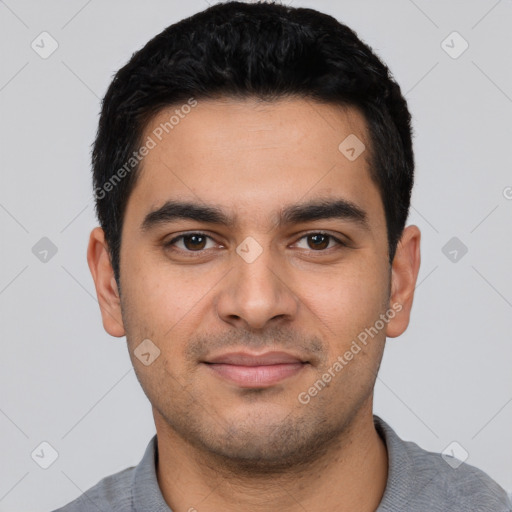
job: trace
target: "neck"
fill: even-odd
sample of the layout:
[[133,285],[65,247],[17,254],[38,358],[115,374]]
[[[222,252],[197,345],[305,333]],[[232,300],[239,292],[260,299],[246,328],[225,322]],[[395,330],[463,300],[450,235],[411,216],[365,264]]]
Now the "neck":
[[157,478],[163,497],[173,511],[210,512],[221,510],[228,512],[243,510],[250,512],[269,511],[269,504],[282,512],[323,512],[332,511],[341,512],[357,510],[361,512],[375,512],[380,502],[387,483],[388,461],[386,446],[374,427],[371,403],[359,412],[332,446],[319,458],[306,468],[291,468],[285,472],[250,475],[242,471],[236,472],[234,468],[220,463],[217,458],[190,445],[169,428],[162,418],[155,415],[155,423],[157,428],[158,450]]

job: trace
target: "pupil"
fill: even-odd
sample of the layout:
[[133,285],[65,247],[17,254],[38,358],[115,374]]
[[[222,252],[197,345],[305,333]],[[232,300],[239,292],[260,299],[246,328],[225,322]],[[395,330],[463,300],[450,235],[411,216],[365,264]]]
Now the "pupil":
[[[195,246],[193,247],[189,247],[187,246],[191,244],[184,243],[189,249],[192,248],[199,249],[203,248],[202,245],[204,245],[204,241],[205,237],[201,235],[190,235],[185,238],[185,242],[188,241],[192,241],[192,246]],[[203,240],[202,244],[196,240],[201,239]],[[197,247],[197,244],[201,245],[201,247]]]
[[[311,237],[314,241],[312,242],[315,244],[315,248],[324,248],[329,244],[325,245],[325,241],[328,240],[328,236],[320,234],[315,234],[317,235],[311,235]],[[321,247],[318,244],[320,238],[324,239],[323,240],[323,242],[324,243],[320,242]]]

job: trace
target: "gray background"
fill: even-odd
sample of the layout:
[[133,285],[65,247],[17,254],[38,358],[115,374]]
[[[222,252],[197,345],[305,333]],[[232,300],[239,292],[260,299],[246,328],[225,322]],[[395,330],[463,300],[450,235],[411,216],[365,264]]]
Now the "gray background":
[[[0,65],[1,153],[0,224],[1,228],[0,303],[1,319],[0,398],[0,511],[48,511],[71,500],[105,476],[138,463],[150,437],[155,433],[150,406],[134,375],[124,340],[105,334],[85,254],[89,232],[96,224],[93,209],[89,151],[96,129],[99,103],[115,71],[150,38],[175,21],[207,7],[205,0],[175,1],[8,1],[0,3]],[[376,389],[375,409],[404,439],[413,440],[426,449],[441,452],[455,440],[469,454],[467,462],[484,470],[510,492],[512,488],[512,354],[510,321],[512,310],[512,191],[510,118],[512,114],[512,0],[451,1],[291,1],[291,5],[313,7],[326,12],[352,27],[388,64],[407,97],[414,120],[417,175],[410,220],[422,229],[422,260],[411,324],[404,336],[389,340]],[[41,42],[42,31],[48,31],[60,46],[45,60],[30,47],[34,40],[48,51],[51,42]],[[39,446],[46,440],[59,454],[49,469],[43,469],[30,457],[35,449],[40,463],[51,462],[49,449]],[[58,248],[45,257],[32,248],[45,236]],[[464,42],[450,33],[457,31],[470,47],[458,57]],[[453,236],[460,241],[442,251]],[[469,249],[462,257],[461,242]]]

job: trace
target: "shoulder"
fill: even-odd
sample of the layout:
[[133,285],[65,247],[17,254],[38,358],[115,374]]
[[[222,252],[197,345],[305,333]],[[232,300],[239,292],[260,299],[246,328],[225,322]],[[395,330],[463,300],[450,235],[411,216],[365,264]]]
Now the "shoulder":
[[63,507],[52,512],[89,512],[92,510],[100,510],[103,512],[127,512],[132,510],[131,501],[131,484],[135,467],[130,467],[119,472],[108,476],[99,481],[99,482],[77,498]]
[[432,512],[443,512],[447,510],[454,512],[512,512],[512,505],[504,489],[483,471],[471,465],[446,455],[425,450],[414,442],[402,440],[386,422],[374,415],[374,420],[377,430],[386,443],[389,459],[389,468],[388,481],[381,511],[402,509],[410,511],[425,510]]
[[439,503],[453,511],[463,511],[470,510],[476,512],[483,511],[512,512],[512,506],[504,489],[483,471],[471,465],[451,457],[422,449],[416,443],[404,441],[407,450],[410,454],[413,462],[416,481],[421,488],[421,494],[428,499],[432,496],[437,496]]

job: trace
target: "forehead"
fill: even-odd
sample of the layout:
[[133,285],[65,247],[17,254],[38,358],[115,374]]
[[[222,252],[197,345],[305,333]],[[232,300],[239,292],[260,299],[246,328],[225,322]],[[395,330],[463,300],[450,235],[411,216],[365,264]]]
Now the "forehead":
[[369,173],[369,140],[364,117],[354,108],[319,103],[309,99],[284,99],[270,102],[224,98],[217,100],[200,100],[193,106],[175,105],[161,111],[146,125],[143,136],[143,143],[151,147],[141,163],[139,176],[127,205],[126,222],[133,213],[138,219],[170,200],[185,200],[206,205],[221,205],[239,225],[250,223],[269,223],[283,206],[320,198],[342,198],[368,212],[370,218],[384,217],[380,195]]

